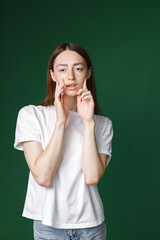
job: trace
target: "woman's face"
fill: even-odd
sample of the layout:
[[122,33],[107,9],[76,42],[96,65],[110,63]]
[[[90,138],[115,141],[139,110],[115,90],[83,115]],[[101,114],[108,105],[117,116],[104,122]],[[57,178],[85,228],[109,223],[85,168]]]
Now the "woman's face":
[[60,83],[61,80],[64,80],[65,85],[64,89],[64,93],[71,96],[75,96],[77,91],[81,88],[82,88],[83,84],[85,78],[89,78],[91,74],[91,69],[88,69],[87,66],[85,59],[75,51],[65,50],[56,57],[53,67],[54,71],[51,70],[51,74],[53,81],[57,81]]

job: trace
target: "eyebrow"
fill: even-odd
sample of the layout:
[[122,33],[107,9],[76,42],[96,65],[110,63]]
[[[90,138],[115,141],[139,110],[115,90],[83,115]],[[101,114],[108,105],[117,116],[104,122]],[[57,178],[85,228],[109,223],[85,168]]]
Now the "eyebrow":
[[[84,66],[86,64],[82,63],[76,63],[72,65],[74,66],[79,65],[83,65]],[[59,66],[68,66],[68,64],[59,64],[55,67],[57,68]]]

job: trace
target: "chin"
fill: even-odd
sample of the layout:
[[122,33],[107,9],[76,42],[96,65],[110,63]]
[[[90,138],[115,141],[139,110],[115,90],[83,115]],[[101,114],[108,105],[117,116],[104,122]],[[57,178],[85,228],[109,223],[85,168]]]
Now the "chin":
[[71,97],[76,97],[78,95],[74,94],[66,94],[66,96]]
[[77,91],[78,90],[74,91],[68,91],[64,93],[68,96],[74,96],[74,97],[78,95],[76,95]]

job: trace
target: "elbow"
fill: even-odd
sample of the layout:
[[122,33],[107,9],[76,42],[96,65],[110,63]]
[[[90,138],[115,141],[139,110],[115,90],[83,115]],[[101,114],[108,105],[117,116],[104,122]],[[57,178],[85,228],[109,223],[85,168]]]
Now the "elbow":
[[52,186],[52,183],[50,182],[42,182],[44,183],[39,183],[40,186],[48,188]]
[[40,186],[48,188],[52,186],[53,180],[44,178],[40,178],[42,179],[37,179],[36,181]]
[[94,174],[86,174],[84,175],[85,181],[86,184],[89,185],[97,185],[102,177],[105,171],[105,169],[103,172],[103,170],[99,172]]
[[98,178],[100,177],[91,176],[93,177],[85,177],[85,183],[88,185],[97,185],[100,179]]

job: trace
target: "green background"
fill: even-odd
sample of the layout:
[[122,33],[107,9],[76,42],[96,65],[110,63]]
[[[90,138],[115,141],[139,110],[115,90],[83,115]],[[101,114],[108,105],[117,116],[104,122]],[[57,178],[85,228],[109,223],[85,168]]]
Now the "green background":
[[152,0],[126,1],[120,0],[100,1],[30,1],[6,0],[1,2],[1,95],[1,137],[0,141],[1,151],[0,157],[1,161],[0,173],[1,179],[0,216],[0,239],[5,240],[15,239],[20,240],[27,240],[32,239],[32,220],[21,217],[26,193],[29,170],[24,158],[23,152],[19,152],[13,148],[15,128],[18,110],[22,107],[29,104],[38,104],[43,100],[46,89],[46,71],[49,58],[53,50],[60,44],[64,42],[75,42],[87,49],[92,60],[95,73],[99,104],[103,115],[108,116],[113,122],[114,131],[113,146],[113,155],[105,174],[98,185],[104,206],[108,233],[107,240],[143,240],[160,240],[160,229],[159,225],[160,213],[160,180],[159,176],[160,164],[159,130],[160,116],[160,100],[159,96],[160,88],[159,78],[160,74],[160,1]]

